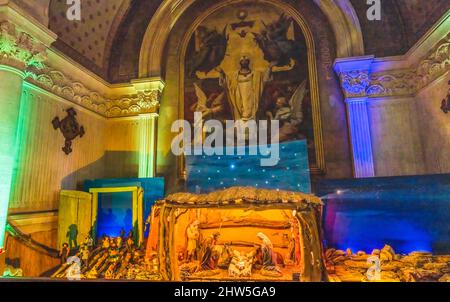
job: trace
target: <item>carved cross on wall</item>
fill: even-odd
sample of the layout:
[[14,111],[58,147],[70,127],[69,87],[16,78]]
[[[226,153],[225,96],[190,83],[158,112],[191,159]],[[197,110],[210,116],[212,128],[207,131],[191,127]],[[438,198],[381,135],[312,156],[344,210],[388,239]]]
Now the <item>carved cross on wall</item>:
[[[450,89],[449,87],[446,98],[443,99],[441,103],[441,109],[446,115],[449,111],[450,113]],[[450,80],[448,83],[450,87]]]
[[73,108],[66,109],[67,115],[62,121],[59,117],[55,117],[52,121],[53,126],[55,130],[59,128],[65,139],[65,144],[62,149],[66,155],[70,154],[72,151],[72,141],[79,136],[81,138],[85,134],[85,130],[83,126],[80,126],[76,118],[77,114]]

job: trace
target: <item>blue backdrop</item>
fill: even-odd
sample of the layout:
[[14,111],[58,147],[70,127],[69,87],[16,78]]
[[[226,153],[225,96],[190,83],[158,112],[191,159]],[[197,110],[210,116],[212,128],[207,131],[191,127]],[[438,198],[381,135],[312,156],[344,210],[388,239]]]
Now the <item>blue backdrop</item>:
[[249,155],[248,148],[245,148],[245,155],[216,155],[212,156],[198,155],[186,156],[187,180],[187,191],[197,193],[203,193],[234,186],[249,186],[272,189],[281,189],[295,191],[299,191],[309,193],[311,190],[307,148],[305,140],[283,143],[279,144],[279,152],[280,160],[277,165],[265,167],[261,165],[261,159],[268,157],[261,155]]
[[355,252],[361,250],[368,252],[375,248],[381,248],[385,244],[391,245],[397,252],[406,254],[415,251],[426,251],[438,254],[450,254],[450,175],[441,175],[377,178],[342,180],[320,181],[317,186],[318,195],[322,196],[326,205],[324,215],[325,238],[327,246],[343,249],[350,248]]
[[[124,192],[126,193],[99,194],[99,202],[97,222],[97,235],[101,236],[104,234],[111,236],[118,236],[122,228],[127,232],[132,229],[132,196],[131,192]],[[143,209],[144,215],[143,220],[145,221],[150,214],[151,208],[155,201],[164,197],[164,178],[125,178],[123,179],[105,179],[87,180],[84,184],[84,190],[88,192],[90,188],[115,187],[124,187],[137,186],[143,188],[144,192],[144,202]],[[144,235],[148,236],[148,229]]]

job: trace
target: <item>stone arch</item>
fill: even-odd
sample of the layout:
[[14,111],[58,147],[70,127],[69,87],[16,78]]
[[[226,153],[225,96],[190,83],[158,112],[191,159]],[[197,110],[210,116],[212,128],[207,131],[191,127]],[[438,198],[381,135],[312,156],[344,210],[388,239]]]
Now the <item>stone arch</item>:
[[[174,25],[187,9],[198,0],[169,0],[164,2],[158,9],[151,21],[148,27],[144,37],[140,52],[139,69],[139,77],[160,76],[164,58],[163,54],[167,40]],[[354,9],[349,0],[342,0],[337,2],[330,0],[314,0],[330,22],[336,38],[339,38],[340,44],[337,50],[337,57],[344,57],[359,56],[364,54],[364,48],[362,35],[360,25]],[[280,1],[271,1],[274,2],[282,2]]]

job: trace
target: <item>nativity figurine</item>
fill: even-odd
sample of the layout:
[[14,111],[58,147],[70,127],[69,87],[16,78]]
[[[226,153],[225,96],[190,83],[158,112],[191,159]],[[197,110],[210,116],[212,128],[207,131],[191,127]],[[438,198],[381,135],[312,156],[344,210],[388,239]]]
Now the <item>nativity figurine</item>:
[[276,261],[277,256],[274,250],[273,245],[271,241],[264,233],[261,232],[256,235],[262,242],[260,250],[262,254],[262,264],[261,275],[267,275],[273,277],[281,276],[282,274],[280,268],[277,264],[277,259]]
[[202,247],[200,267],[201,270],[215,270],[217,267],[218,257],[219,259],[218,255],[215,255],[215,249],[219,236],[220,238],[220,233],[216,232],[215,233],[211,235],[203,242]]
[[199,244],[200,234],[198,226],[199,226],[199,221],[195,220],[187,227],[186,231],[187,245],[186,252],[186,256],[185,261],[190,262],[194,260],[197,260],[198,256]]

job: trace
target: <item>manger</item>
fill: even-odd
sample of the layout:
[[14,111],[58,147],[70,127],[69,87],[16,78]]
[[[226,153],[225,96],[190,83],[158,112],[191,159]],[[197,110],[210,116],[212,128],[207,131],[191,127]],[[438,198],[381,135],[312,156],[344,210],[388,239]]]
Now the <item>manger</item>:
[[212,281],[229,280],[280,280],[323,281],[327,278],[322,256],[321,214],[322,204],[320,199],[312,195],[294,192],[269,190],[246,187],[235,187],[206,194],[177,193],[157,202],[152,209],[151,225],[146,252],[146,259],[158,259],[161,277],[166,280]]

